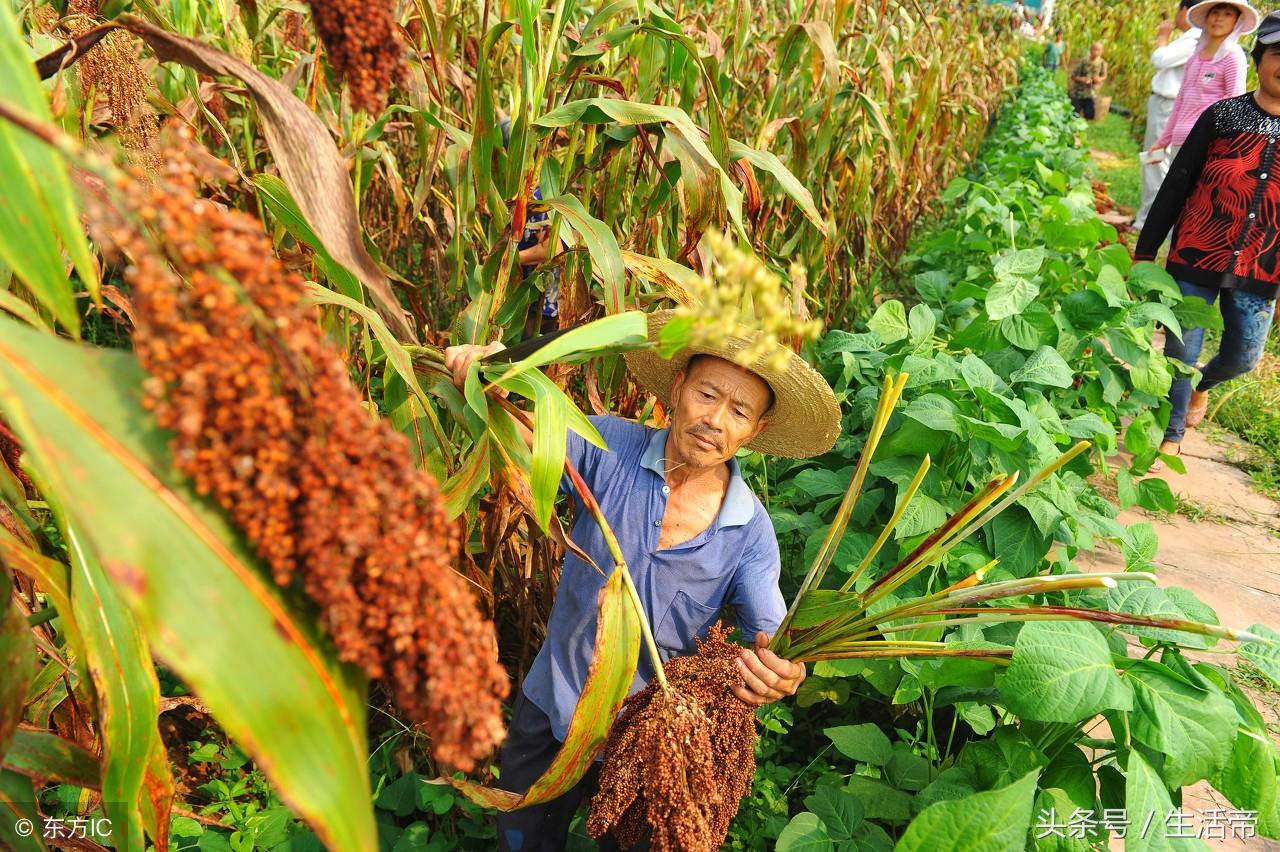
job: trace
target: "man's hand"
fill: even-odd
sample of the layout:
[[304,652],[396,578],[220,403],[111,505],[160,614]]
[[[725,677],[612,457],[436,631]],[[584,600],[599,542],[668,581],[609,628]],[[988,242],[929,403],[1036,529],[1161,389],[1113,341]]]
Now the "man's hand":
[[753,706],[760,706],[793,695],[806,677],[806,666],[783,659],[768,649],[769,636],[762,631],[756,634],[754,649],[742,649],[738,662],[738,668],[744,679],[746,685],[734,687],[734,693],[742,701]]
[[1157,42],[1159,47],[1167,46],[1173,31],[1175,24],[1175,19],[1166,19],[1161,21],[1156,30]]
[[485,346],[466,344],[448,347],[444,351],[444,366],[451,372],[454,384],[461,391],[464,387],[465,379],[471,363],[477,359],[502,351],[505,347],[499,340]]

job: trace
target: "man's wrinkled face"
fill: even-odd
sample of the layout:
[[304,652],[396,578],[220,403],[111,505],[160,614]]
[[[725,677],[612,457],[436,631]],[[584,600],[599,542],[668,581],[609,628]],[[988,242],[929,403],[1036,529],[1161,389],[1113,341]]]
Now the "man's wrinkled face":
[[757,375],[727,360],[713,356],[696,356],[685,369],[679,372],[673,385],[671,423],[667,457],[695,468],[706,468],[725,462],[769,424],[765,415],[773,401],[772,393],[767,383]]
[[1100,42],[1094,42],[1090,48],[1090,58],[1096,60],[1102,56],[1103,46]]

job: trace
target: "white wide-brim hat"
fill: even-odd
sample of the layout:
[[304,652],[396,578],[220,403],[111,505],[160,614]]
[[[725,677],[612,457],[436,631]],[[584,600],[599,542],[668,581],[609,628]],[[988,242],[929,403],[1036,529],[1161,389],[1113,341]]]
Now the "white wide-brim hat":
[[[794,458],[805,458],[819,455],[831,449],[840,433],[841,415],[834,392],[823,377],[794,352],[786,350],[788,356],[785,368],[777,369],[765,358],[746,368],[767,382],[774,394],[774,404],[767,415],[769,423],[763,431],[744,447],[766,454]],[[637,382],[670,407],[671,390],[676,376],[694,355],[711,355],[733,361],[734,355],[753,346],[752,335],[744,330],[743,335],[731,337],[723,346],[687,346],[670,359],[664,358],[654,350],[643,350],[626,353],[626,362]],[[677,313],[671,309],[648,314],[649,340],[657,342],[660,330]]]
[[1189,8],[1187,13],[1189,22],[1195,27],[1204,29],[1207,17],[1210,10],[1219,5],[1228,5],[1237,9],[1240,13],[1240,18],[1233,33],[1238,38],[1256,31],[1260,21],[1259,13],[1248,3],[1241,0],[1204,0]]

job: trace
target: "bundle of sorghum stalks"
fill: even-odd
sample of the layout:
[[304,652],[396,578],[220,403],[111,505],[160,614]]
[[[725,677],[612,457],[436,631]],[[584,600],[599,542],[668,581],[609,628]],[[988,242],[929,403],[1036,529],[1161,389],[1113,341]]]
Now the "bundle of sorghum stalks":
[[735,662],[742,648],[726,640],[732,628],[717,624],[705,640],[699,642],[697,655],[675,658],[664,665],[667,689],[655,679],[628,699],[606,742],[599,791],[592,801],[587,831],[598,838],[611,831],[622,848],[629,848],[647,837],[654,852],[712,852],[719,849],[743,798],[750,792],[755,767],[756,719],[754,709],[736,697],[731,689],[743,683]]
[[402,48],[398,35],[393,2],[385,0],[309,0],[316,31],[325,48],[329,63],[346,83],[353,105],[372,114],[379,114],[385,105],[388,91],[405,69]]
[[371,418],[338,350],[324,337],[300,277],[284,270],[258,220],[199,196],[198,187],[202,151],[180,130],[152,184],[135,175],[118,182],[115,204],[99,198],[89,209],[96,236],[104,248],[124,254],[137,318],[134,349],[149,374],[145,398],[161,426],[173,432],[174,465],[223,508],[252,543],[281,586],[297,585],[319,605],[323,624],[344,661],[358,664],[370,677],[385,680],[399,709],[429,732],[436,757],[445,764],[468,771],[503,738],[501,706],[509,681],[498,661],[492,622],[482,616],[462,577],[452,570],[459,548],[435,479],[415,467],[406,440],[385,423]]

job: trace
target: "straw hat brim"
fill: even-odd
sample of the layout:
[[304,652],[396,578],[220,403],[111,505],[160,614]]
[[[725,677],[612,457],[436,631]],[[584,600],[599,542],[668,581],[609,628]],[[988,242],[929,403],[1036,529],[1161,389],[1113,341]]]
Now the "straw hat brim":
[[[831,450],[840,432],[841,415],[834,392],[824,378],[796,354],[787,350],[788,358],[785,368],[777,369],[763,361],[747,368],[769,384],[774,394],[774,404],[767,415],[769,423],[763,431],[744,447],[766,454],[792,458],[808,458]],[[753,343],[748,336],[732,337],[724,346],[689,346],[670,359],[665,359],[652,349],[626,353],[626,362],[637,382],[670,408],[670,395],[676,376],[694,355],[712,355],[732,361],[734,355],[747,349]],[[671,309],[648,314],[649,339],[656,342],[659,332],[675,313]]]
[[1202,30],[1205,26],[1207,15],[1212,8],[1221,4],[1233,6],[1240,11],[1240,18],[1234,31],[1237,37],[1242,37],[1254,32],[1260,23],[1259,13],[1249,4],[1240,0],[1204,0],[1190,8],[1187,14],[1189,23]]

